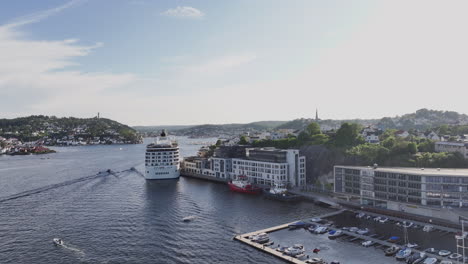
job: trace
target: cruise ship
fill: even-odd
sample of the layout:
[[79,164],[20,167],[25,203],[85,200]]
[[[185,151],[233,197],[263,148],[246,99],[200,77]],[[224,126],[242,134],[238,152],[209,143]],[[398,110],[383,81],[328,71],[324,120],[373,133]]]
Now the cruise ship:
[[146,149],[145,168],[145,178],[149,180],[175,179],[179,178],[180,174],[179,152],[179,148],[177,142],[172,138],[168,136],[167,132],[163,130],[159,137],[158,136],[154,143],[148,144]]

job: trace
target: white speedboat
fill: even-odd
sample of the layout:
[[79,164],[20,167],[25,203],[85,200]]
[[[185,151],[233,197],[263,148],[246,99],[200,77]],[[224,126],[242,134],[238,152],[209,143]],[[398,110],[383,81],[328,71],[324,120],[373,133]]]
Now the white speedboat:
[[364,218],[362,217],[367,216],[363,213],[358,213],[357,215],[356,213],[356,218]]
[[363,241],[362,246],[367,247],[369,247],[375,244],[375,243],[376,242],[369,240],[364,242]]
[[328,237],[329,239],[333,239],[343,235],[343,231],[341,230],[332,230],[331,232],[330,230]]
[[326,263],[322,260],[324,259],[318,258],[311,258],[313,259],[309,259],[305,261],[306,263],[311,264],[322,264]]
[[410,248],[406,248],[401,250],[395,255],[397,256],[395,256],[397,260],[403,260],[407,258],[411,255],[412,251]]
[[446,250],[440,250],[438,254],[439,254],[439,256],[445,257],[450,255],[451,253],[450,251]]
[[381,220],[381,218],[382,217],[378,216],[373,219],[373,220],[377,222]]
[[304,250],[299,248],[293,247],[289,247],[291,248],[288,248],[283,252],[287,255],[292,256],[296,256],[304,253]]
[[458,260],[463,257],[461,254],[457,253],[451,253],[453,254],[449,255],[449,259]]
[[351,227],[350,226],[349,231],[354,233],[355,232],[359,230],[359,228],[357,227]]
[[189,222],[195,219],[197,217],[195,216],[191,215],[193,216],[188,216],[183,218],[182,221],[185,222]]
[[309,221],[314,222],[319,222],[323,220],[320,218],[313,218]]
[[409,222],[403,221],[402,226],[406,228],[409,228],[413,226],[415,224],[413,222]]
[[438,260],[435,258],[429,257],[431,258],[426,258],[423,263],[424,264],[435,264]]
[[63,246],[64,243],[62,239],[58,238],[53,238],[53,242],[54,244],[59,246]]
[[389,221],[390,220],[386,217],[382,217],[379,221],[381,223],[385,223]]
[[327,232],[328,228],[324,226],[321,226],[317,227],[314,231],[314,233],[319,234],[323,234]]
[[367,228],[363,228],[365,229],[360,229],[355,232],[360,235],[364,235],[368,233],[369,233],[369,229]]
[[431,225],[426,225],[423,227],[423,231],[425,232],[429,232],[433,231],[434,227]]
[[409,248],[417,248],[418,246],[418,244],[414,243],[407,243],[405,246]]

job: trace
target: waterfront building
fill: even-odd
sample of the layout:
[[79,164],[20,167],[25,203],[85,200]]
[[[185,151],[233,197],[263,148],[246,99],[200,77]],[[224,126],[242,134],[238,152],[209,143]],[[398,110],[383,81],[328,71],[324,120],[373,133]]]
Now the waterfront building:
[[445,142],[441,141],[435,143],[435,151],[438,152],[447,152],[452,153],[457,152],[463,155],[463,157],[468,158],[468,143],[460,142]]
[[[182,165],[183,173],[203,175],[225,180],[236,179],[240,176],[247,176],[252,183],[271,186],[275,184],[282,184],[293,187],[298,187],[306,185],[306,174],[305,157],[299,155],[299,150],[291,149],[285,150],[281,150],[273,148],[237,148],[222,148],[216,151],[214,156],[210,158],[191,157],[184,159]],[[243,155],[239,154],[240,149],[244,151]]]
[[361,204],[395,210],[401,211],[402,205],[413,205],[408,207],[416,210],[420,207],[429,207],[442,208],[446,207],[455,208],[468,208],[468,169],[445,169],[423,168],[389,168],[346,166],[334,166],[334,189],[335,193],[345,195],[351,198],[358,198]]

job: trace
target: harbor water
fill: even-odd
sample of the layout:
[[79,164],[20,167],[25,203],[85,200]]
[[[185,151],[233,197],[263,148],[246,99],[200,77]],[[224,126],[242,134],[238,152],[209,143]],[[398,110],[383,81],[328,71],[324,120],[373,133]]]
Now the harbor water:
[[[0,263],[284,263],[283,261],[231,239],[234,235],[264,228],[332,211],[309,203],[288,204],[248,195],[229,192],[227,185],[188,178],[163,181],[146,181],[139,173],[129,170],[132,166],[142,173],[144,167],[145,145],[125,145],[66,147],[54,148],[58,153],[44,155],[18,156],[0,156]],[[199,147],[193,139],[179,138],[182,156],[194,155]],[[63,238],[64,247],[53,246],[52,239],[56,237]],[[186,216],[194,216],[191,222],[181,221]],[[110,174],[104,173],[108,169],[119,173]]]

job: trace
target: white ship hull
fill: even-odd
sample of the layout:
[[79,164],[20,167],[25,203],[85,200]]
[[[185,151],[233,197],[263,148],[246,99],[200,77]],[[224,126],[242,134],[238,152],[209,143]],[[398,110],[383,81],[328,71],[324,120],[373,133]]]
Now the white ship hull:
[[145,169],[145,178],[148,180],[157,180],[172,179],[176,179],[180,177],[180,170],[178,165],[176,166],[155,167],[151,167],[147,166]]

